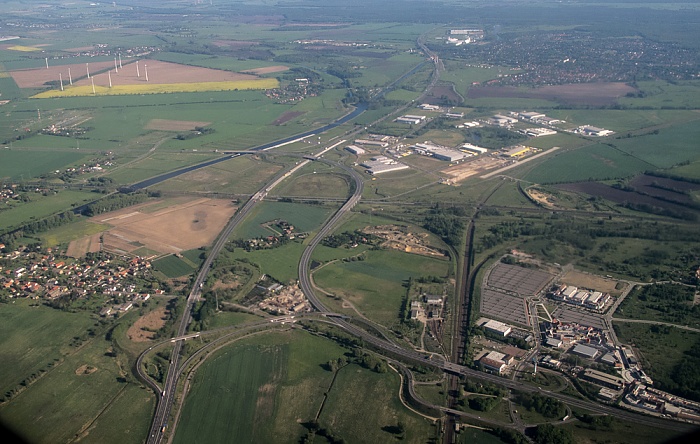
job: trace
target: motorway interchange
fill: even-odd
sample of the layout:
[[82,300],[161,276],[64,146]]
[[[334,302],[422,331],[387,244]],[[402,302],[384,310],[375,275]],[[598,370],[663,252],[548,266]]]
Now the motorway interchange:
[[[501,385],[510,389],[531,392],[541,392],[570,406],[582,408],[601,414],[613,415],[621,419],[661,428],[684,432],[692,430],[690,425],[639,414],[549,391],[520,382],[477,371],[439,356],[400,347],[386,338],[380,338],[357,326],[350,318],[330,312],[318,297],[310,278],[310,263],[313,252],[323,238],[330,234],[340,221],[360,200],[363,190],[363,177],[352,168],[314,156],[315,161],[308,158],[299,163],[290,171],[284,171],[263,187],[238,211],[218,237],[194,281],[193,287],[187,299],[187,306],[178,327],[176,336],[163,342],[173,342],[170,363],[162,389],[143,372],[142,363],[144,358],[164,343],[155,344],[141,354],[136,365],[139,375],[158,395],[158,402],[147,443],[161,443],[168,430],[168,418],[172,415],[177,389],[184,371],[195,357],[199,357],[213,346],[251,332],[283,327],[296,320],[286,317],[268,319],[236,328],[203,347],[183,362],[181,354],[183,342],[194,335],[186,335],[193,308],[201,294],[201,289],[213,262],[235,228],[265,196],[276,185],[308,162],[318,161],[341,168],[353,178],[354,192],[336,213],[330,217],[305,248],[300,260],[298,270],[300,287],[315,309],[315,313],[302,316],[307,319],[315,319],[334,324],[348,333],[363,340],[366,345],[396,365],[409,380],[409,387],[412,388],[411,373],[402,363],[417,363],[438,368],[445,372],[455,381],[465,378],[472,378]],[[433,405],[420,399],[410,388],[408,394],[414,402],[447,415],[449,423],[460,417],[470,418],[485,424],[492,422],[480,417],[457,410],[451,406],[446,407]],[[464,282],[468,282],[474,270],[465,270]],[[325,148],[323,152],[334,147],[336,143]],[[466,289],[461,288],[459,293],[464,296]],[[204,335],[212,332],[200,332]]]

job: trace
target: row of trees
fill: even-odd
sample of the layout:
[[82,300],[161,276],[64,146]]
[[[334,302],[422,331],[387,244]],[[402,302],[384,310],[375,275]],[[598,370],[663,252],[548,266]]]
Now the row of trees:
[[82,214],[88,216],[92,216],[103,213],[113,211],[130,206],[145,202],[149,197],[146,192],[136,192],[134,193],[125,193],[113,194],[90,204],[89,204],[82,208]]

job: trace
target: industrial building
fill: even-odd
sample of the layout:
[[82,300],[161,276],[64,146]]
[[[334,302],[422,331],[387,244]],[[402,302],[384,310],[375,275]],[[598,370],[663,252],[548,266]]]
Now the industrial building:
[[408,167],[410,166],[397,162],[394,160],[384,156],[379,156],[371,158],[369,161],[364,161],[361,165],[366,168],[368,174],[375,175],[388,172],[401,170],[410,168]]
[[530,137],[540,137],[544,136],[557,134],[557,131],[545,128],[528,128],[524,130],[524,134]]
[[484,357],[479,360],[479,362],[484,370],[490,371],[500,375],[505,368],[506,364],[501,361],[497,361]]
[[464,113],[451,113],[449,112],[444,114],[444,117],[455,119],[461,119],[464,117]]
[[547,337],[546,342],[545,340],[545,345],[554,348],[560,348],[563,342],[562,340],[551,337]]
[[546,117],[546,115],[541,113],[533,112],[522,112],[517,115],[521,118],[532,121],[536,121],[545,117]]
[[408,114],[395,119],[395,122],[412,124],[419,124],[425,120],[427,116],[409,115]]
[[489,151],[485,148],[481,147],[467,143],[466,143],[462,145],[462,148],[469,151],[474,152],[478,154],[485,154]]
[[426,103],[427,104],[422,104],[417,107],[420,108],[420,109],[430,111],[438,111],[440,110],[440,106],[428,104]]
[[583,378],[587,380],[596,384],[616,390],[621,390],[624,386],[624,381],[619,377],[615,376],[605,373],[590,369],[586,369],[584,372]]
[[387,147],[389,144],[386,142],[382,140],[357,139],[356,139],[354,143],[362,145],[366,145],[383,147]]
[[345,148],[345,149],[353,154],[357,155],[361,155],[366,153],[367,152],[363,149],[354,145],[350,145]]
[[500,126],[507,126],[518,122],[518,119],[511,117],[501,115],[497,114],[489,118],[488,122],[493,125]]
[[575,131],[583,134],[588,136],[603,137],[608,136],[614,134],[614,132],[610,130],[605,129],[587,125],[585,125],[577,128]]
[[433,145],[429,143],[418,143],[413,146],[413,148],[418,154],[429,155],[439,160],[451,162],[456,162],[471,156],[471,154],[466,153],[453,149],[441,146]]
[[500,375],[502,373],[506,366],[513,362],[513,357],[496,351],[490,351],[479,359],[478,361],[484,370],[492,372]]
[[584,357],[588,359],[595,359],[599,352],[598,350],[592,347],[581,344],[576,344],[571,351],[571,352],[577,355]]
[[509,335],[512,331],[512,327],[504,323],[494,320],[490,320],[485,323],[481,326],[487,331],[501,337],[505,337]]
[[521,146],[516,146],[502,152],[503,157],[519,158],[524,156],[533,151],[533,147]]

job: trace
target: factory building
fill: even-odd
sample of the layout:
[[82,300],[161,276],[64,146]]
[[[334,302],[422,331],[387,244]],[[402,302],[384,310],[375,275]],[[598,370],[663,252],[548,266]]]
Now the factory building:
[[546,117],[546,115],[541,113],[533,112],[522,112],[517,115],[521,118],[532,121],[536,121]]

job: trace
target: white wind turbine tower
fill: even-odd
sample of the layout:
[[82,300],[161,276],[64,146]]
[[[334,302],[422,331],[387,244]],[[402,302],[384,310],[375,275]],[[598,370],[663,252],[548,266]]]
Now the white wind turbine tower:
[[139,66],[139,62],[137,59],[136,64],[137,79],[138,78],[140,78]]
[[62,79],[62,75],[60,72],[59,75],[60,87],[61,91],[64,91],[64,88]]
[[114,60],[115,72],[118,73],[117,57],[115,55]]
[[68,72],[69,78],[69,82],[71,86],[72,84],[72,79],[70,66]]
[[122,64],[121,55],[120,53],[118,54],[119,60],[119,68],[122,68]]
[[46,68],[49,69],[48,58],[48,57],[45,58]]
[[94,78],[91,78],[91,82],[92,86],[93,95],[97,94],[96,93],[95,91]]
[[112,88],[112,82],[111,75],[111,71],[108,71],[109,85],[110,88]]
[[87,78],[90,78],[89,65],[87,62],[86,64]]
[[145,71],[145,78],[147,82],[149,81],[148,76],[147,66],[146,64],[144,65]]

